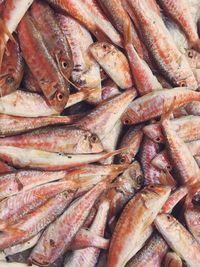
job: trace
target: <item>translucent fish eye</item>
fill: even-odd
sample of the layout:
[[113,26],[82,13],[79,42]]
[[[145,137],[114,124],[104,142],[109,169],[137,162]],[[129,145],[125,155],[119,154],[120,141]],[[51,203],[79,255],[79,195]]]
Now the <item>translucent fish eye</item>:
[[10,76],[6,78],[6,83],[8,84],[12,84],[14,82],[14,78]]
[[128,118],[124,120],[123,119],[123,124],[126,125],[130,125],[131,123],[131,122]]
[[99,140],[98,136],[94,134],[90,137],[91,142],[93,143],[97,143]]
[[156,142],[160,143],[161,142],[161,138],[160,137],[156,137],[155,140]]
[[60,103],[63,99],[63,94],[59,92],[56,94],[57,101],[58,100]]
[[179,84],[180,87],[186,87],[187,85],[185,81],[181,81]]
[[65,69],[68,67],[68,63],[66,61],[62,61],[61,64],[62,68]]

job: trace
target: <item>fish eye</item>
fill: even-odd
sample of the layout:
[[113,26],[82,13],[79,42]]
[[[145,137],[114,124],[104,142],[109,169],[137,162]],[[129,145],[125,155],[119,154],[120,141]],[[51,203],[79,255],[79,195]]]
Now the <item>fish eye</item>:
[[180,87],[186,87],[187,85],[185,81],[181,81],[179,84]]
[[193,51],[188,51],[188,56],[189,58],[193,58],[194,54]]
[[60,103],[63,99],[63,94],[59,92],[56,94],[57,101],[58,100]]
[[131,123],[132,122],[128,119],[125,119],[123,122],[124,125],[130,125]]
[[119,156],[119,163],[122,164],[126,163],[126,157],[124,156]]
[[150,185],[149,188],[152,189],[154,188],[154,185]]
[[193,196],[192,201],[192,203],[197,206],[200,206],[200,192],[198,192]]
[[172,169],[173,168],[169,165],[166,166],[166,167],[168,171],[171,171]]
[[140,174],[137,178],[137,184],[139,185],[143,185],[144,183],[144,177],[141,175]]
[[63,69],[66,69],[68,67],[68,63],[66,61],[62,61],[61,64]]
[[169,215],[167,215],[167,219],[170,220],[171,220],[171,216]]
[[102,45],[103,49],[107,50],[108,48],[109,50],[109,45],[105,44]]
[[93,134],[92,135],[90,138],[91,142],[93,143],[97,143],[99,139],[97,135]]
[[161,142],[161,138],[160,137],[156,137],[155,140],[156,142],[160,143]]
[[14,82],[14,78],[10,76],[6,78],[6,83],[8,84],[12,84]]

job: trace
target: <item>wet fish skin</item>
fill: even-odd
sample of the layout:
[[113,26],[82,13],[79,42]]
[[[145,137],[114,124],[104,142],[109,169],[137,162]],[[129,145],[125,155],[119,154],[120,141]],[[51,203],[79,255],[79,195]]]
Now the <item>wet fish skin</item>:
[[159,90],[152,92],[141,97],[132,102],[122,116],[121,119],[124,124],[129,125],[135,124],[149,120],[158,117],[163,114],[164,110],[168,110],[174,99],[177,98],[174,102],[174,109],[182,106],[194,100],[200,100],[200,93],[188,89],[190,88],[174,88],[173,90],[169,89]]
[[2,161],[0,161],[0,175],[3,174],[4,174],[14,171],[15,169],[4,162]]
[[106,40],[110,39],[113,43],[119,46],[122,46],[122,41],[120,36],[110,22],[106,17],[100,8],[95,0],[89,0],[85,1],[81,0],[48,0],[50,3],[58,7],[65,12],[66,12],[76,19],[94,34],[97,38],[98,39],[103,40],[101,39]]
[[99,153],[103,151],[104,149],[102,144],[98,137],[94,134],[92,134],[88,131],[79,129],[75,127],[69,126],[52,126],[50,127],[46,127],[39,129],[26,133],[19,135],[7,137],[0,138],[0,145],[12,146],[16,147],[27,148],[39,149],[44,151],[65,153],[78,154],[82,154]]
[[174,252],[168,252],[165,257],[164,264],[165,267],[182,267],[183,265],[181,258]]
[[79,115],[63,116],[53,116],[35,117],[37,118],[31,117],[32,118],[22,117],[12,116],[4,114],[0,114],[0,137],[11,136],[18,134],[23,134],[24,132],[28,132],[35,129],[51,125],[70,124],[71,124],[81,117]]
[[114,46],[112,44],[105,42],[97,42],[91,45],[90,46],[90,51],[92,55],[105,71],[120,88],[123,89],[131,88],[133,85],[131,74],[128,61],[124,54]]
[[[95,202],[103,191],[104,191],[109,184],[106,182],[101,182],[88,192],[82,197],[78,200],[72,203],[72,205],[52,224],[46,229],[40,241],[31,253],[30,258],[31,262],[35,263],[44,264],[48,264],[52,263],[68,249],[72,240],[83,224],[90,212]],[[51,239],[54,242],[50,242]]]
[[[46,47],[43,40],[41,35],[37,29],[34,22],[28,14],[25,15],[21,21],[18,27],[18,34],[19,38],[20,46],[22,50],[24,58],[27,64],[31,70],[34,76],[37,80],[49,104],[55,109],[59,112],[63,111],[68,99],[69,95],[69,89],[55,62]],[[35,60],[38,56],[39,55],[41,61]]]
[[[123,266],[133,257],[136,252],[134,248],[138,242],[142,233],[150,226],[160,209],[167,199],[170,193],[169,187],[157,186],[150,186],[145,188],[141,191],[132,199],[128,203],[124,209],[118,221],[113,234],[111,240],[108,258],[107,267],[111,267]],[[131,241],[131,247],[130,244],[130,239]]]
[[170,247],[185,261],[188,266],[195,267],[199,265],[200,259],[200,247],[196,240],[193,237],[180,222],[179,222],[172,216],[168,214],[159,214],[154,221],[155,225]]

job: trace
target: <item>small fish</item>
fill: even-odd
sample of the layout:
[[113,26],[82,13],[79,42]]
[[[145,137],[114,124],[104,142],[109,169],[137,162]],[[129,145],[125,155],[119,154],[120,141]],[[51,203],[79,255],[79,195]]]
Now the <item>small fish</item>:
[[124,113],[121,118],[123,123],[127,125],[140,123],[154,118],[158,117],[163,114],[165,107],[167,111],[175,98],[174,105],[174,109],[182,106],[194,100],[200,101],[200,93],[188,89],[190,88],[174,88],[173,90],[169,89],[159,90],[152,92],[137,99],[130,104],[128,108]]
[[124,89],[131,88],[133,85],[130,68],[129,65],[128,61],[124,54],[114,46],[112,44],[105,42],[97,42],[91,45],[90,46],[90,51],[92,55],[110,77],[121,89]]
[[92,134],[88,131],[84,130],[71,126],[53,126],[39,129],[26,133],[19,135],[0,138],[0,145],[6,146],[10,146],[24,148],[31,148],[45,151],[54,152],[66,153],[77,154],[83,154],[98,153],[103,152],[104,148],[101,142],[96,134]]
[[[46,47],[42,37],[40,33],[37,29],[35,24],[31,18],[27,13],[21,21],[18,27],[18,35],[21,49],[23,53],[23,56],[26,62],[34,76],[37,80],[48,102],[53,108],[59,112],[63,111],[68,99],[69,95],[69,89],[55,62]],[[40,60],[36,59],[40,56]]]
[[119,161],[121,164],[124,163],[131,163],[134,159],[139,150],[142,141],[143,135],[143,130],[142,132],[143,125],[139,125],[135,127],[130,127],[129,129],[123,137],[120,143],[120,148],[129,146],[129,148],[118,156]]
[[126,267],[142,267],[146,266],[147,267],[151,267],[155,266],[156,267],[160,267],[163,259],[168,250],[168,246],[164,240],[158,233],[154,233],[152,237],[150,238],[148,242],[132,259],[127,263]]
[[137,94],[134,88],[132,89],[126,90],[124,93],[117,95],[102,102],[98,105],[87,115],[78,122],[74,124],[76,125],[76,126],[81,128],[82,129],[89,130],[91,133],[95,133],[101,140],[112,130],[114,126],[133,99],[135,98]]
[[161,186],[150,186],[145,188],[137,194],[134,198],[130,200],[124,209],[118,221],[113,234],[111,240],[108,257],[107,267],[113,267],[124,266],[136,253],[135,247],[140,239],[142,234],[151,224],[154,220],[156,216],[167,199],[170,193],[170,188]]
[[19,86],[21,82],[24,72],[24,63],[20,50],[18,43],[16,42],[9,41],[6,47],[6,51],[4,54],[1,67],[0,76],[0,95],[1,97],[5,95],[9,94],[15,91]]
[[25,132],[29,132],[31,130],[51,125],[66,124],[71,124],[80,118],[80,116],[78,115],[64,116],[50,116],[34,118],[34,117],[30,118],[13,116],[2,114],[0,114],[0,137],[10,136],[18,134],[21,134]]
[[154,221],[155,225],[170,247],[185,261],[188,266],[195,267],[199,266],[200,258],[200,246],[191,234],[187,231],[185,227],[172,216],[168,214],[159,214]]

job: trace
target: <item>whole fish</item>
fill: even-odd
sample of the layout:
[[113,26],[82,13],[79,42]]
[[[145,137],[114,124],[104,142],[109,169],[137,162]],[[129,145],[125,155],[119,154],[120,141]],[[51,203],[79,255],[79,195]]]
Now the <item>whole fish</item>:
[[49,0],[47,1],[58,7],[62,10],[67,12],[70,15],[76,19],[95,35],[98,40],[106,39],[110,39],[113,43],[117,45],[122,46],[122,41],[120,36],[110,22],[106,17],[97,3],[96,0],[61,0]]
[[135,157],[139,150],[143,136],[143,134],[142,129],[143,125],[139,125],[135,127],[130,127],[130,128],[123,137],[120,143],[120,148],[129,146],[129,148],[118,156],[119,162],[122,163],[131,163]]
[[131,102],[136,96],[137,92],[133,89],[128,89],[130,90],[127,90],[123,93],[106,100],[98,105],[87,115],[78,122],[74,124],[83,129],[88,130],[93,133],[97,134],[98,137],[102,140],[112,129],[118,120]]
[[13,166],[24,168],[34,169],[47,170],[61,170],[74,167],[81,166],[85,164],[90,163],[97,162],[107,158],[118,154],[125,150],[123,148],[115,151],[109,152],[104,152],[96,154],[76,154],[78,155],[70,154],[56,153],[39,150],[24,148],[20,148],[8,146],[0,146],[0,159],[1,159],[9,163]]
[[156,77],[152,72],[152,71],[146,62],[139,56],[132,43],[132,40],[130,30],[130,26],[126,29],[127,33],[125,48],[130,65],[130,66],[135,84],[138,91],[140,95],[144,95],[153,91],[156,90],[162,89],[162,85],[159,82]]
[[[179,137],[183,139],[183,141],[188,142],[200,139],[200,133],[199,129],[200,123],[200,117],[198,116],[194,116],[190,115],[192,116],[187,116],[176,119],[171,121],[172,126],[174,130],[179,136]],[[144,127],[143,130],[145,134],[155,142],[160,143],[161,141],[161,143],[165,141],[159,124],[151,124],[149,125]]]
[[172,216],[168,214],[159,214],[154,221],[155,225],[170,247],[185,261],[188,266],[195,267],[199,266],[200,258],[200,246],[191,234],[187,231],[185,227]]
[[92,189],[83,196],[74,202],[70,206],[58,219],[46,229],[41,238],[39,242],[33,250],[31,254],[29,259],[30,259],[32,263],[47,264],[53,263],[57,258],[67,251],[69,247],[72,240],[81,227],[88,216],[95,202],[100,195],[108,186],[108,182],[105,181],[98,184]]
[[[172,82],[174,86],[190,86],[194,89],[197,89],[197,84],[196,80],[187,60],[183,54],[179,51],[172,37],[166,27],[163,21],[161,16],[149,5],[148,1],[132,0],[127,0],[127,2],[131,8],[134,15],[139,25],[141,34],[144,40],[147,47],[151,53],[155,61],[160,69],[167,79]],[[148,9],[148,13],[144,12]]]
[[182,267],[183,265],[181,258],[175,253],[173,252],[168,252],[165,257],[164,263],[164,267]]
[[77,89],[83,88],[83,90],[87,89],[93,90],[91,89],[96,89],[88,98],[89,102],[96,104],[101,101],[101,81],[100,68],[97,62],[93,58],[89,52],[89,47],[93,42],[92,36],[85,27],[84,27],[76,20],[70,16],[59,14],[57,14],[57,19],[60,26],[63,32],[67,38],[72,52],[72,56],[74,65],[74,67],[71,74],[71,78]]
[[5,96],[0,98],[0,113],[14,116],[27,117],[39,117],[56,115],[60,114],[56,110],[48,105],[43,97],[35,93],[31,93],[20,90],[17,90],[17,91]]
[[0,37],[0,68],[1,70],[1,66],[6,44],[8,42],[9,38],[13,39],[11,34],[15,31],[20,21],[30,6],[33,2],[33,0],[9,0],[4,2],[3,11],[1,16],[2,20],[0,20],[0,26],[1,30]]
[[[60,113],[64,108],[67,102],[69,94],[69,89],[55,62],[47,49],[45,45],[42,37],[40,33],[37,29],[34,22],[28,14],[25,15],[21,21],[18,27],[18,33],[20,45],[26,62],[34,76],[37,80],[49,104],[55,108]],[[37,60],[38,56],[40,57],[40,60]]]
[[32,131],[32,132],[14,136],[0,138],[0,145],[7,146],[11,146],[23,148],[30,148],[42,150],[52,152],[69,153],[74,154],[80,154],[99,153],[103,151],[104,147],[99,139],[96,134],[92,134],[88,131],[84,130],[71,126],[52,126],[48,127]]
[[18,43],[16,42],[9,41],[6,47],[6,51],[4,54],[1,67],[0,76],[0,95],[3,96],[11,93],[15,91],[19,86],[21,82],[24,72],[24,63],[20,50]]
[[0,137],[10,136],[23,133],[32,130],[46,126],[52,125],[63,124],[71,124],[81,117],[79,115],[63,116],[54,116],[50,117],[48,116],[44,117],[32,118],[19,117],[6,115],[4,114],[0,114]]
[[[95,267],[96,264],[100,253],[100,248],[95,248],[89,247],[85,249],[77,250],[71,253],[66,257],[64,267]],[[98,235],[103,237],[104,233],[106,225],[107,217],[109,209],[109,203],[108,201],[104,201],[99,205],[97,213],[93,222],[90,228],[90,231],[97,234]]]
[[47,202],[23,217],[23,218],[16,223],[11,226],[8,226],[1,232],[0,245],[1,250],[15,245],[26,241],[37,234],[58,217],[66,208],[72,200],[74,196],[74,193],[63,192],[48,200]]
[[169,187],[155,186],[150,186],[145,188],[141,191],[132,199],[128,203],[124,209],[119,219],[115,228],[114,233],[111,240],[108,257],[107,267],[111,267],[123,266],[133,257],[136,252],[135,248],[141,235],[151,224],[167,199],[170,193]]
[[173,0],[159,0],[159,2],[163,8],[171,17],[175,22],[179,24],[179,25],[186,35],[189,41],[190,45],[199,51],[200,51],[200,42],[197,31],[197,26],[192,13],[191,11],[190,4],[186,0],[182,0],[178,2]]
[[114,46],[112,44],[105,42],[97,42],[91,45],[90,46],[90,51],[92,55],[109,76],[121,89],[126,89],[132,87],[133,85],[130,68],[129,65],[128,61],[124,54]]
[[142,267],[146,266],[147,267],[151,267],[155,266],[156,267],[160,267],[163,259],[168,250],[168,246],[164,240],[158,233],[154,233],[153,235],[148,242],[132,259],[127,263],[126,267]]
[[48,4],[43,1],[37,1],[32,4],[30,9],[30,13],[35,23],[36,27],[42,35],[43,39],[48,50],[55,61],[56,61],[61,72],[66,79],[70,78],[73,67],[73,62],[71,50],[68,42],[66,37],[59,26],[55,16],[54,12]]
[[175,99],[174,104],[174,109],[180,107],[189,102],[195,100],[200,101],[200,93],[193,91],[188,88],[175,88],[172,90],[170,89],[158,90],[138,98],[130,104],[128,108],[122,116],[122,122],[125,124],[135,124],[146,121],[150,119],[155,118],[164,113],[164,109],[168,110],[173,100]]

